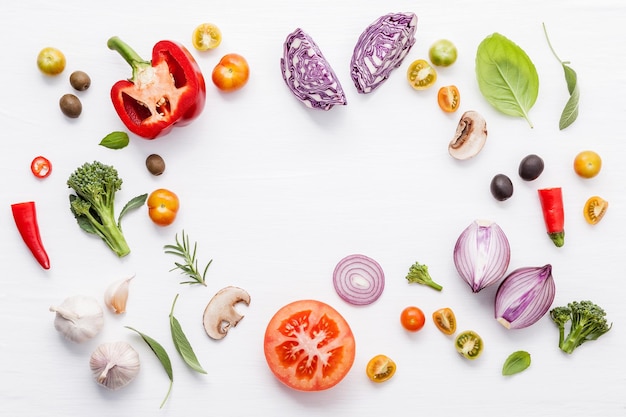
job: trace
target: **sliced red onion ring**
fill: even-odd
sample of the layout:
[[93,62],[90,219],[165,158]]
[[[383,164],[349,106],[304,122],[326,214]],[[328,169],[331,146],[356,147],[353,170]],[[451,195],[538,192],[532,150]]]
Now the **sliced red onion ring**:
[[336,266],[333,275],[333,281],[335,289],[340,297],[345,301],[354,305],[367,305],[372,303],[378,299],[383,291],[385,283],[384,273],[381,266],[374,260],[364,255],[354,254],[343,258]]
[[550,308],[555,297],[555,284],[552,274],[552,266],[548,264],[542,267],[525,267],[514,270],[501,283],[497,291],[495,299],[495,319],[508,329],[519,329],[527,327],[538,321]]

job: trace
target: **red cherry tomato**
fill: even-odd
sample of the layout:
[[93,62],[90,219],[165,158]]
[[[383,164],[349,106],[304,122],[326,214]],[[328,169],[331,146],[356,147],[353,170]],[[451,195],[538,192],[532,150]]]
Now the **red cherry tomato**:
[[264,341],[264,350],[267,363],[271,371],[279,381],[291,388],[302,391],[320,391],[333,387],[345,377],[354,363],[355,355],[355,339],[349,325],[342,315],[329,305],[315,300],[299,300],[282,307],[271,319],[266,329]]
[[249,76],[249,66],[244,57],[238,54],[233,53],[223,56],[212,72],[212,80],[216,87],[225,92],[231,92],[240,89],[247,83]]
[[409,306],[404,309],[401,314],[400,320],[403,327],[407,330],[412,332],[416,332],[422,329],[425,323],[425,316],[422,310],[417,307],[413,306]]
[[41,178],[45,178],[50,175],[52,168],[50,161],[46,158],[42,156],[37,156],[32,160],[31,165],[31,171],[36,177]]

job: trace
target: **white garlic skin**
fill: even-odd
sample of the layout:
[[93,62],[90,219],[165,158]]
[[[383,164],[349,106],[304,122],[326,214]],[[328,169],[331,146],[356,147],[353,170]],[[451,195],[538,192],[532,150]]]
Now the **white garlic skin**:
[[115,342],[104,343],[98,346],[92,354],[89,362],[92,373],[97,383],[111,390],[117,390],[129,384],[137,375],[140,369],[139,354],[126,342],[121,341]]
[[89,296],[77,295],[66,298],[61,305],[49,307],[51,311],[56,313],[54,323],[55,329],[61,333],[68,339],[77,343],[81,343],[94,337],[101,331],[104,325],[104,320],[103,309],[95,298]]
[[126,306],[129,293],[129,287],[130,281],[135,277],[133,276],[113,282],[107,289],[105,293],[104,300],[105,304],[110,310],[116,314],[121,314],[126,312]]

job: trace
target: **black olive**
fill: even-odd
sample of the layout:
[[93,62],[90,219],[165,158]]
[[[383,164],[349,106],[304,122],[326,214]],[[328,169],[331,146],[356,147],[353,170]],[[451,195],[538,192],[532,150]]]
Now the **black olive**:
[[87,73],[80,71],[74,71],[70,76],[70,83],[73,88],[79,91],[87,90],[90,86],[91,80]]
[[490,189],[493,196],[496,200],[500,201],[504,201],[510,198],[513,194],[513,185],[509,177],[503,174],[498,174],[493,177],[491,182]]
[[146,159],[146,167],[150,173],[156,176],[160,175],[164,172],[165,168],[165,163],[163,159],[160,155],[154,154],[150,154]]
[[518,173],[521,178],[526,181],[530,181],[534,180],[540,176],[544,169],[544,162],[542,158],[534,154],[530,154],[523,158],[520,163]]
[[71,118],[75,118],[79,117],[82,111],[82,104],[78,97],[72,94],[65,94],[60,99],[59,103],[61,110],[66,116]]

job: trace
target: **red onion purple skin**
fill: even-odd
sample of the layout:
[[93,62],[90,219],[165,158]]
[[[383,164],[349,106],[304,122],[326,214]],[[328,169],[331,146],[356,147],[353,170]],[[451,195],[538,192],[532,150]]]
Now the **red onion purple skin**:
[[[486,287],[496,284],[505,274],[510,261],[510,245],[504,231],[494,222],[476,220],[463,231],[456,242],[454,250],[454,263],[459,274],[476,294]],[[484,256],[488,258],[487,267],[481,271],[476,271],[476,266],[479,262],[478,256]]]
[[[345,257],[337,264],[333,273],[333,284],[340,298],[349,303],[355,305],[367,305],[372,303],[380,297],[385,287],[385,277],[384,272],[380,264],[373,259],[364,255],[354,254]],[[359,275],[367,281],[371,285],[366,288],[358,288],[352,285],[351,279],[354,274]],[[363,270],[364,274],[356,274],[359,270]]]
[[508,329],[519,329],[529,327],[543,317],[550,308],[555,297],[556,288],[552,272],[552,266],[548,264],[542,267],[527,267],[519,268],[510,273],[501,283],[496,293],[494,310],[496,319]]
[[358,92],[364,94],[372,92],[386,81],[394,69],[399,67],[415,42],[415,37],[417,22],[417,16],[411,12],[404,13],[390,13],[380,17],[366,28],[361,34],[355,46],[350,65],[352,79]]

